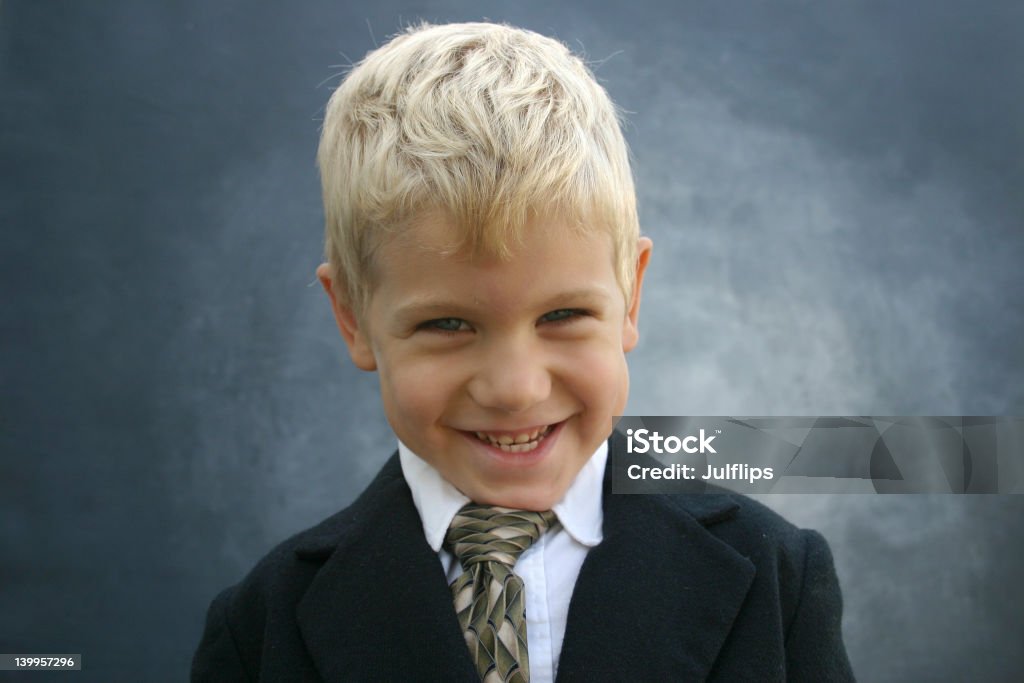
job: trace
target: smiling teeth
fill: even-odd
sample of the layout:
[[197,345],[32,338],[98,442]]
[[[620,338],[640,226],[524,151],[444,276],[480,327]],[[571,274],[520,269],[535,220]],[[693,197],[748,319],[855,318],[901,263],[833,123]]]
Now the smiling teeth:
[[491,436],[484,432],[475,432],[476,437],[485,442],[498,447],[502,450],[508,452],[523,452],[532,450],[538,446],[540,442],[551,430],[552,426],[549,425],[529,433],[523,433],[515,435],[511,435]]

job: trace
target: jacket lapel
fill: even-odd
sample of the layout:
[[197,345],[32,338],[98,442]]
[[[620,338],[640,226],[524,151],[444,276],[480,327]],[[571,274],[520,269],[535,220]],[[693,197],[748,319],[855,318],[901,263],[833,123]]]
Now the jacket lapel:
[[300,632],[319,672],[326,681],[381,680],[478,680],[455,616],[450,591],[436,554],[428,545],[396,455],[392,457],[364,494],[339,518],[295,552],[305,560],[326,559],[296,608]]
[[[753,581],[755,565],[709,533],[705,526],[732,515],[738,507],[727,494],[700,494],[676,496],[611,494],[612,455],[610,451],[604,484],[604,541],[590,551],[583,566],[572,597],[557,677],[559,682],[579,680],[705,680]],[[609,448],[624,452],[624,437],[614,431]]]

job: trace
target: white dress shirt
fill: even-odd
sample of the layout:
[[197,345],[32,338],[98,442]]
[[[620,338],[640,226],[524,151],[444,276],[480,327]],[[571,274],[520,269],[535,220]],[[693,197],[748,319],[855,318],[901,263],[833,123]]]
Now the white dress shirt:
[[[562,499],[551,508],[562,526],[545,534],[521,555],[513,570],[524,581],[530,677],[532,683],[550,683],[554,680],[565,631],[570,600],[580,570],[588,551],[602,541],[602,485],[607,456],[607,441],[603,441],[581,470]],[[419,513],[427,542],[438,555],[450,586],[463,572],[460,562],[442,546],[454,515],[471,500],[442,477],[434,467],[420,458],[399,441],[399,454],[403,475],[411,490],[414,503]]]

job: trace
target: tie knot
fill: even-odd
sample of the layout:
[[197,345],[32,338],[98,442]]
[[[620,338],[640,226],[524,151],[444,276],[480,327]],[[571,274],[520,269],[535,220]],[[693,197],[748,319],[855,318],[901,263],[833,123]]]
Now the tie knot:
[[512,569],[521,554],[535,542],[557,519],[552,511],[539,512],[516,510],[502,507],[484,506],[471,503],[465,506],[455,515],[446,537],[446,543],[467,572],[472,565],[482,562],[498,562]]

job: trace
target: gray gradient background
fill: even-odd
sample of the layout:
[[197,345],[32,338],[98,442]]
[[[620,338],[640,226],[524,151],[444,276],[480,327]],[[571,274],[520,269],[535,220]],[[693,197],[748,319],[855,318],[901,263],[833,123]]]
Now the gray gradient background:
[[[1024,412],[1024,280],[1024,11],[1018,2],[656,2],[647,4],[446,2],[40,2],[7,0],[0,7],[0,221],[0,325],[0,652],[81,652],[87,665],[75,680],[182,680],[199,635],[206,605],[218,589],[235,581],[276,542],[347,504],[375,473],[394,445],[379,408],[375,378],[351,368],[313,271],[320,259],[322,217],[314,157],[322,108],[343,66],[410,20],[503,19],[557,37],[584,52],[616,101],[628,111],[643,228],[656,244],[642,311],[642,344],[632,356],[632,414],[1019,414]],[[1024,666],[1024,497],[791,496],[764,498],[794,522],[821,530],[831,543],[846,597],[845,628],[850,655],[862,681],[1016,680]]]

